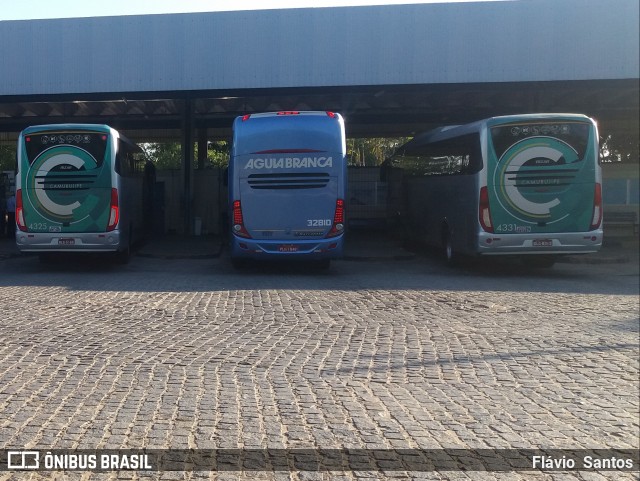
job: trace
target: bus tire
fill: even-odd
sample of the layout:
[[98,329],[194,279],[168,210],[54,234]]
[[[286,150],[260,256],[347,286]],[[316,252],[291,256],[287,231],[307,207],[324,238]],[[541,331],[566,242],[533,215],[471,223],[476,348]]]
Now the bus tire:
[[132,233],[132,229],[130,226],[126,247],[123,249],[116,252],[116,261],[118,264],[125,265],[130,262],[131,255]]
[[448,227],[445,227],[442,238],[442,243],[443,255],[444,259],[448,265],[452,266],[456,265],[458,261],[458,257],[455,252],[453,246],[452,237]]

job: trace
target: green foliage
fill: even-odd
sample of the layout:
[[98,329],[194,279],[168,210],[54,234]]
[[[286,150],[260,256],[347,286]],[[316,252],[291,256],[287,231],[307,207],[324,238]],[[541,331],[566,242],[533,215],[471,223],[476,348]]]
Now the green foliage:
[[[347,140],[347,153],[349,160],[349,165],[358,166],[377,166],[390,156],[396,148],[409,140],[406,136],[398,138],[360,138]],[[180,143],[148,143],[141,145],[158,170],[180,169],[182,155]],[[204,168],[218,167],[223,168],[228,165],[229,151],[230,147],[228,142],[224,141],[208,142],[207,160]],[[198,168],[198,147],[195,143],[194,150],[194,168]]]
[[224,141],[218,141],[214,142],[208,142],[207,148],[208,150],[207,158],[211,165],[211,166],[223,168],[227,166],[229,158],[230,150],[230,146],[228,142]]
[[145,144],[141,144],[141,146],[149,158],[155,165],[157,170],[164,170],[179,169],[181,166],[181,147],[179,143],[147,143]]
[[356,166],[375,166],[379,165],[389,157],[397,147],[408,141],[409,137],[398,137],[396,138],[356,138],[347,140],[347,153],[349,160],[349,165]]
[[[171,143],[151,143],[141,144],[141,146],[158,170],[163,170],[180,169],[182,165],[182,151],[180,143],[175,142]],[[228,164],[229,148],[229,143],[221,140],[216,142],[208,142],[207,147],[207,159],[203,168],[224,167]],[[193,163],[194,169],[198,169],[198,143],[194,144],[194,158]]]
[[16,166],[16,145],[0,145],[0,171],[14,171]]
[[608,163],[623,162],[625,163],[638,162],[640,157],[639,140],[638,134],[624,134],[608,135],[600,140],[600,150],[601,160]]

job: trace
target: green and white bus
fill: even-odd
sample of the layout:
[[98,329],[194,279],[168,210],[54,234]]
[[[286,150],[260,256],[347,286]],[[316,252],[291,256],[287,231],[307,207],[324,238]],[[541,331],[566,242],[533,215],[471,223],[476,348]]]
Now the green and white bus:
[[597,127],[592,119],[580,114],[525,114],[490,118],[462,126],[445,127],[420,135],[397,149],[391,164],[404,168],[408,226],[412,236],[441,247],[447,259],[452,262],[459,255],[520,255],[524,261],[540,267],[552,265],[559,255],[597,252],[602,245],[602,198]]
[[142,149],[110,126],[86,124],[35,125],[26,129],[19,135],[16,186],[16,242],[20,251],[44,254],[58,252],[114,252],[120,261],[127,261],[133,244],[144,236],[144,200],[150,198],[147,191],[151,188],[149,175],[145,173],[146,159]]

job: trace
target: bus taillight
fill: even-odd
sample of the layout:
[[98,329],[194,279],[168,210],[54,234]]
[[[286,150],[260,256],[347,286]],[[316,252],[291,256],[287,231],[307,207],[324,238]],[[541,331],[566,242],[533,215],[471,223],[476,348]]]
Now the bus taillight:
[[[27,229],[24,218],[23,202],[22,197],[22,190],[18,189],[16,193],[16,198],[15,217],[17,226],[20,231],[27,232]],[[12,228],[12,225],[7,227]]]
[[492,233],[493,229],[490,211],[489,199],[488,190],[486,186],[480,188],[479,205],[479,220],[482,227],[484,231]]
[[113,188],[112,187],[111,194],[110,213],[107,227],[106,231],[113,231],[117,227],[119,220],[119,210],[118,193],[117,189]]
[[332,237],[336,236],[340,234],[344,231],[344,199],[336,199],[336,206],[334,215],[333,224],[331,228],[326,237]]
[[233,230],[234,234],[243,237],[249,238],[251,237],[244,225],[241,203],[238,199],[233,202],[233,213],[232,211],[233,219]]
[[602,190],[600,182],[595,184],[594,198],[594,202],[593,213],[590,228],[590,230],[594,230],[600,227],[602,219]]

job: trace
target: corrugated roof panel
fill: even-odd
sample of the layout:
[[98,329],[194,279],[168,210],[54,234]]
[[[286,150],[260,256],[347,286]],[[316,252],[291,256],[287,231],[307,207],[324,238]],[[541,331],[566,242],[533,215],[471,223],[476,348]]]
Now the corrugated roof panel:
[[596,0],[521,0],[515,1],[252,11],[0,22],[0,95],[146,91],[215,90],[291,87],[575,80],[639,78],[638,0],[607,2]]

